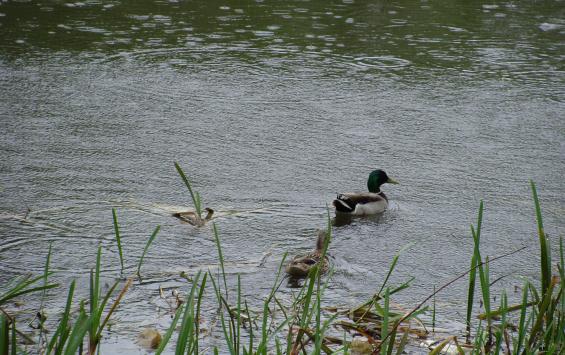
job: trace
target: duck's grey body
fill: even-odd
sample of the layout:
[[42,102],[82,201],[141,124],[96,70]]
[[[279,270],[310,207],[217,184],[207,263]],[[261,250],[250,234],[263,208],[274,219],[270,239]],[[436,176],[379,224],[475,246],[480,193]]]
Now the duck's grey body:
[[376,193],[366,192],[368,193],[345,193],[339,194],[333,204],[336,209],[336,213],[340,213],[359,216],[378,214],[384,212],[388,206],[388,200],[384,192]]

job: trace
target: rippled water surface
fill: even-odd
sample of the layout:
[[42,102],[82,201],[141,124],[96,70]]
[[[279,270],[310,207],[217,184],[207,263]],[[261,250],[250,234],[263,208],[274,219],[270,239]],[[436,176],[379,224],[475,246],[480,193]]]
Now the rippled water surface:
[[[367,174],[379,166],[402,184],[384,186],[392,205],[382,216],[358,220],[335,228],[330,253],[335,273],[325,297],[327,304],[353,305],[370,297],[380,287],[394,254],[406,246],[391,282],[398,283],[414,275],[413,287],[396,298],[396,302],[409,308],[469,266],[472,248],[469,225],[474,222],[480,199],[486,201],[482,253],[493,257],[527,245],[526,251],[491,265],[492,278],[509,275],[494,286],[512,291],[523,276],[538,279],[535,218],[527,180],[534,179],[538,185],[547,230],[555,246],[565,229],[565,121],[565,22],[563,1],[479,2],[455,1],[125,1],[20,1],[0,3],[0,283],[22,272],[41,273],[51,243],[54,278],[65,286],[49,293],[47,304],[55,320],[72,278],[79,279],[79,294],[86,296],[88,272],[94,266],[96,246],[102,244],[105,277],[109,283],[119,275],[120,264],[112,226],[111,208],[117,208],[127,271],[132,273],[147,239],[157,224],[162,227],[143,265],[144,283],[137,283],[127,295],[102,350],[139,353],[135,340],[141,325],[165,329],[171,321],[158,291],[159,286],[186,289],[180,271],[216,270],[219,260],[210,228],[196,229],[171,217],[172,212],[190,206],[190,198],[172,163],[178,160],[203,196],[204,205],[215,209],[228,274],[233,283],[240,273],[245,296],[255,308],[269,291],[282,255],[306,252],[314,246],[315,230],[326,224],[326,207],[338,192],[366,189]],[[456,328],[463,323],[466,288],[464,280],[443,292],[437,299],[440,322]],[[280,298],[289,299],[294,290],[283,285]],[[222,344],[219,327],[207,339]],[[208,310],[213,313],[213,296],[210,292]]]

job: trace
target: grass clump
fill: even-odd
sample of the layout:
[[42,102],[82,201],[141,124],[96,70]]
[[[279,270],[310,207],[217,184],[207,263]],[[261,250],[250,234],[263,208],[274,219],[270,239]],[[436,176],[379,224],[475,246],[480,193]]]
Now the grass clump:
[[[453,348],[457,353],[486,354],[561,354],[565,352],[565,280],[563,239],[560,239],[557,273],[552,275],[551,252],[550,241],[544,230],[541,209],[535,184],[530,182],[536,215],[537,239],[540,250],[540,287],[529,281],[524,281],[520,303],[510,305],[505,291],[494,301],[490,270],[496,260],[513,255],[526,247],[493,257],[482,255],[480,246],[485,203],[480,202],[476,224],[470,227],[473,249],[468,270],[440,287],[434,287],[434,292],[408,311],[395,308],[393,298],[398,292],[410,289],[412,278],[397,285],[390,285],[389,281],[399,261],[400,253],[393,257],[388,272],[372,297],[358,306],[349,308],[323,307],[324,293],[332,277],[332,269],[324,278],[319,267],[313,267],[303,284],[291,300],[280,300],[279,290],[284,280],[282,272],[286,254],[282,258],[272,285],[258,310],[251,310],[243,292],[241,276],[237,274],[235,280],[228,280],[219,232],[216,223],[211,227],[218,254],[218,272],[200,271],[187,279],[189,283],[183,302],[179,302],[169,327],[156,350],[157,355],[173,348],[176,354],[229,353],[234,355],[261,354],[348,354],[354,351],[384,355],[399,354],[411,347],[411,339],[430,336],[429,331],[420,317],[428,311],[428,302],[432,302],[432,328],[437,324],[435,296],[449,286],[468,275],[468,284],[465,315],[466,328],[464,341],[459,341],[459,335],[450,335],[438,340],[430,349],[430,354],[439,354]],[[88,300],[81,300],[78,311],[72,311],[77,284],[74,280],[70,284],[64,310],[44,341],[41,353],[56,354],[97,353],[102,339],[102,333],[132,283],[132,277],[123,283],[119,292],[120,281],[114,282],[105,293],[100,290],[102,248],[98,246],[95,266],[90,272]],[[16,326],[15,318],[2,308],[17,296],[49,290],[59,285],[48,282],[51,252],[50,248],[43,275],[36,277],[19,275],[0,287],[0,354],[14,354],[20,352],[15,341],[26,337]],[[211,299],[217,310],[218,325],[223,343],[212,348],[202,347],[201,332],[202,305],[209,296],[206,291],[211,291]],[[200,195],[193,191],[189,181],[179,165],[174,164],[190,192],[196,211],[201,212]],[[122,274],[125,270],[117,216],[113,209],[113,218]],[[137,265],[138,277],[148,249],[161,229],[158,225],[147,242]],[[328,213],[328,226],[321,261],[325,258],[332,235],[330,219]],[[479,314],[474,309],[476,288],[480,288],[480,299],[485,311]]]

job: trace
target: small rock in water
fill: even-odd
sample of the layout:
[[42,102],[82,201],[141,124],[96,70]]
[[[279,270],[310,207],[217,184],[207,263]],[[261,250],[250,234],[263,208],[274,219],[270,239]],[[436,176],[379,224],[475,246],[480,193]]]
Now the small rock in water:
[[161,335],[158,330],[157,330],[153,328],[146,328],[139,334],[138,339],[139,344],[143,347],[150,349],[156,349],[159,345],[162,339]]

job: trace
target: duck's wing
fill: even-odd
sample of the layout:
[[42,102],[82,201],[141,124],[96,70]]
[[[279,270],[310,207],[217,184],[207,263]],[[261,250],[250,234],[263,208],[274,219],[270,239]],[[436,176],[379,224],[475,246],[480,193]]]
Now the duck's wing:
[[191,211],[188,211],[184,212],[176,212],[171,215],[177,218],[190,218],[195,216],[196,214],[195,212]]
[[355,209],[358,204],[367,204],[377,202],[386,202],[386,198],[377,193],[372,193],[369,192],[365,193],[346,193],[338,194],[337,198],[333,201],[333,205],[334,205],[337,211],[341,212],[352,213]]
[[190,224],[195,225],[198,223],[198,217],[196,213],[192,211],[189,211],[185,212],[181,212],[173,213],[172,216]]

